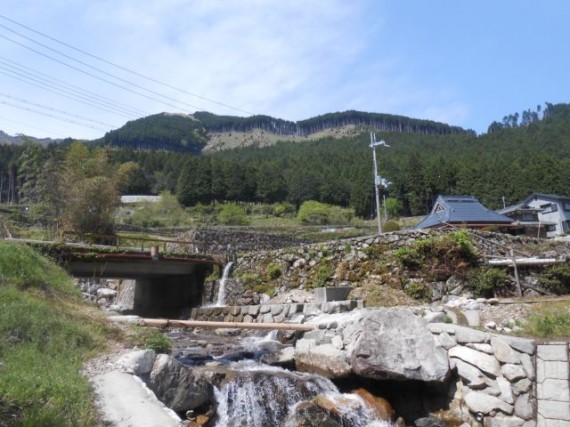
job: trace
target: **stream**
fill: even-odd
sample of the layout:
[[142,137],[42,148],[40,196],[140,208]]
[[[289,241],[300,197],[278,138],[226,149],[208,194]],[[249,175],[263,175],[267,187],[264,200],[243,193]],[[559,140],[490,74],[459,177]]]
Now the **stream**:
[[214,389],[216,420],[211,426],[220,427],[299,427],[322,426],[365,427],[389,427],[393,424],[378,419],[372,409],[356,394],[341,393],[332,381],[319,375],[297,372],[263,362],[276,351],[286,346],[276,339],[276,332],[271,332],[263,336],[221,336],[213,332],[192,333],[182,330],[173,330],[170,335],[175,347],[174,355],[179,361],[188,366],[210,366],[214,369],[224,368],[225,377]]

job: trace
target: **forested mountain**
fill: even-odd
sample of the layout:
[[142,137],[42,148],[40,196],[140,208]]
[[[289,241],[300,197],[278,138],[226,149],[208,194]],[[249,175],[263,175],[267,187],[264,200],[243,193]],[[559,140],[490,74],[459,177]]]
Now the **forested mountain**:
[[[193,155],[205,141],[206,127],[221,129],[231,124],[232,129],[268,124],[272,119],[260,116],[246,120],[216,116],[206,113],[197,113],[197,118],[177,116],[179,125],[161,130],[165,136],[186,133],[189,153],[183,154],[166,151],[138,150],[132,147],[149,148],[144,145],[123,144],[129,148],[104,148],[114,170],[120,171],[121,191],[138,191],[156,193],[167,189],[174,193],[185,206],[216,201],[258,202],[272,203],[285,201],[298,205],[308,199],[353,208],[358,215],[365,217],[373,215],[373,178],[369,131],[371,127],[363,126],[361,135],[347,138],[329,137],[297,143],[282,141],[265,148],[250,147],[222,151],[206,155]],[[395,131],[389,126],[383,131],[376,130],[377,140],[385,139],[391,148],[377,147],[379,174],[393,183],[382,190],[382,195],[396,199],[401,215],[422,215],[427,213],[438,194],[457,194],[474,195],[490,208],[502,208],[503,198],[507,204],[516,203],[533,192],[553,193],[570,196],[570,104],[547,104],[545,108],[526,112],[520,122],[511,115],[491,125],[487,134],[478,136],[469,131],[428,123],[433,128],[422,128],[422,121],[403,121],[404,127]],[[0,146],[0,202],[26,201],[26,195],[34,192],[34,182],[43,183],[34,171],[58,169],[67,149],[65,145],[40,146],[29,144],[22,146]],[[322,121],[306,124],[307,128],[325,126],[326,121],[340,123],[345,119],[354,123],[357,117],[380,120],[380,116],[321,115]],[[143,119],[148,126],[155,126],[172,116],[158,115]],[[145,133],[136,125],[132,134],[144,139]],[[288,126],[286,122],[275,121],[275,126],[285,132]],[[100,148],[92,147],[92,155],[101,156]],[[157,138],[157,144],[169,144]],[[155,136],[159,133],[149,130]]]
[[161,113],[128,122],[120,128],[106,133],[103,139],[104,143],[109,146],[129,148],[140,150],[161,150],[199,154],[207,141],[206,131],[202,124],[189,115]]
[[51,143],[56,143],[62,140],[47,138],[42,138],[42,139],[31,137],[24,135],[20,135],[12,136],[0,130],[0,144],[5,145],[9,145],[11,144],[15,145],[19,145],[23,144],[27,142],[37,142],[43,145],[47,145]]
[[213,134],[222,133],[262,131],[280,137],[308,137],[324,130],[349,126],[358,126],[364,128],[371,128],[383,131],[422,134],[473,134],[473,132],[441,123],[386,114],[346,111],[346,112],[326,114],[298,122],[293,122],[262,115],[256,115],[248,117],[228,116],[221,116],[206,112],[197,112],[191,115],[158,114],[127,122],[123,127],[107,133],[103,139],[106,145],[118,147],[127,147],[135,149],[176,151],[197,154],[201,152]]

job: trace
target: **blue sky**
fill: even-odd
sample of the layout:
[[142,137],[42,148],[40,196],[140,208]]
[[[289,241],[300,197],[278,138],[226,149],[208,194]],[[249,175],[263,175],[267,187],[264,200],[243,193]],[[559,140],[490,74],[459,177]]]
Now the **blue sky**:
[[[0,21],[0,129],[8,133],[53,137],[96,138],[132,119],[161,112],[190,113],[199,109],[227,115],[265,114],[289,120],[300,120],[321,114],[352,109],[430,119],[484,132],[493,120],[545,103],[570,102],[568,39],[570,35],[570,1],[487,0],[287,0],[4,0]],[[142,74],[145,78],[117,66]]]

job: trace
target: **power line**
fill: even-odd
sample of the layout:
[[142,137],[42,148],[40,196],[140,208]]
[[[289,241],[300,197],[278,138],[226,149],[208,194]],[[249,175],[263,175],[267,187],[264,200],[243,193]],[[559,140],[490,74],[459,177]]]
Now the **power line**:
[[0,57],[0,68],[6,72],[3,74],[15,79],[65,97],[120,115],[124,117],[131,118],[135,115],[137,116],[150,114],[140,110],[128,106],[128,105],[117,102],[81,88],[77,86],[66,83],[54,78],[4,58]]
[[[52,131],[32,125],[27,122],[18,121],[16,120],[10,119],[4,116],[0,116],[1,121],[6,121],[14,123],[19,125],[23,125],[30,128],[35,129],[39,131],[50,133],[54,133]],[[66,136],[62,134],[58,134],[58,136],[62,139],[66,137]]]
[[99,121],[87,118],[71,113],[51,107],[48,107],[41,104],[29,102],[29,101],[2,93],[0,93],[0,97],[4,97],[15,101],[49,110],[55,112],[77,118],[85,121],[90,122],[112,128],[114,126]]
[[[155,98],[141,93],[121,85],[74,66],[51,56],[37,50],[3,35],[0,35],[0,38],[2,38],[49,59],[58,63],[104,82],[110,84],[114,86],[132,93],[162,104],[167,105],[176,109],[179,109],[180,107]],[[187,110],[188,114],[190,112]]]
[[34,29],[12,19],[0,14],[0,18],[10,22],[32,32],[55,42],[61,45],[109,65],[137,76],[146,80],[177,91],[211,103],[244,113],[251,115],[256,114],[246,110],[221,102],[193,93],[145,75],[138,72],[114,63],[73,46]]
[[[72,123],[81,126],[105,132],[107,129],[79,122],[75,120],[68,118],[63,118],[51,113],[46,112],[20,105],[14,103],[9,101],[0,100],[0,103],[14,108],[35,113],[65,122]],[[31,105],[41,108],[46,109],[54,113],[77,118],[81,120],[93,122],[92,120],[77,116],[67,112],[40,105],[35,105],[27,102],[23,102],[24,104]]]

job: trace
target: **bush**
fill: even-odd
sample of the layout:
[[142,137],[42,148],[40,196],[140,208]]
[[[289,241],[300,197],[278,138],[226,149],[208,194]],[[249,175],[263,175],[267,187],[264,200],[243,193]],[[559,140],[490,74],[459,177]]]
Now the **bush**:
[[329,280],[334,274],[334,270],[329,260],[322,260],[319,265],[317,272],[317,286],[320,287],[326,286],[326,284]]
[[250,222],[247,216],[243,207],[234,203],[228,203],[223,206],[217,217],[218,222],[225,225],[246,225]]
[[325,204],[315,201],[306,201],[300,207],[296,218],[304,225],[324,225],[349,224],[354,215],[354,211],[351,209],[346,209],[336,206]]
[[423,258],[418,252],[415,248],[406,247],[402,247],[395,251],[395,255],[403,266],[409,268],[415,269],[421,266],[423,261]]
[[405,288],[405,293],[409,296],[415,299],[422,300],[431,298],[432,294],[431,289],[426,285],[422,283],[416,282],[409,282]]
[[168,337],[161,333],[157,332],[146,339],[143,345],[146,348],[151,349],[158,353],[170,354],[172,349],[171,341]]
[[507,273],[503,270],[498,268],[493,268],[481,267],[474,270],[469,273],[467,282],[469,287],[473,292],[475,296],[484,297],[490,297],[494,296],[495,292],[505,287],[507,277]]
[[296,209],[294,205],[290,203],[278,203],[274,205],[273,204],[272,214],[277,217],[293,217],[296,213]]
[[382,231],[385,232],[389,232],[396,231],[400,230],[400,225],[395,221],[388,221],[382,225]]
[[282,273],[281,269],[278,265],[274,264],[270,264],[267,268],[267,273],[270,279],[274,280],[280,277]]
[[474,264],[477,259],[476,249],[472,243],[469,236],[464,230],[459,231],[416,241],[411,247],[402,247],[396,251],[396,255],[403,266],[412,269],[417,269],[421,267],[424,271],[429,272],[435,280],[443,280],[452,274],[461,274],[465,272],[467,267]]
[[563,264],[557,264],[550,267],[543,272],[538,278],[540,284],[547,289],[557,294],[564,294],[570,292],[570,264],[565,263]]

